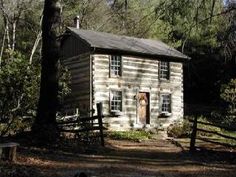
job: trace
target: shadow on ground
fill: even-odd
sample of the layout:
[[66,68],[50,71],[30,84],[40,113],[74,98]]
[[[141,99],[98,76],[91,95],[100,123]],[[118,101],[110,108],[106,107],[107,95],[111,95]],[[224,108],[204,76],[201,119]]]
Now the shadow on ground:
[[78,147],[78,151],[70,151],[69,148],[64,148],[67,150],[53,149],[46,149],[34,147],[20,147],[18,161],[15,165],[31,167],[40,171],[45,176],[72,177],[78,170],[88,172],[91,176],[104,177],[120,176],[127,177],[186,177],[231,177],[235,177],[236,164],[235,162],[236,152],[214,151],[204,150],[193,153],[185,151],[166,140],[153,140],[138,142],[107,140],[106,147],[105,148],[98,146],[91,146],[88,148],[81,151],[81,147]]

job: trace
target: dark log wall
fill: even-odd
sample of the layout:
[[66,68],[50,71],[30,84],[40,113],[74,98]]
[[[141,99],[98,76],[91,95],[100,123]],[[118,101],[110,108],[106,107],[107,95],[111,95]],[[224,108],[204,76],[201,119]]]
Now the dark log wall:
[[70,115],[75,113],[77,108],[78,111],[79,109],[80,114],[84,114],[88,112],[89,109],[90,111],[90,100],[91,102],[90,91],[91,87],[90,83],[90,66],[90,46],[86,43],[78,38],[78,37],[73,35],[73,33],[70,33],[72,34],[67,36],[63,39],[62,43],[61,52],[61,60],[64,66],[69,70],[71,77],[70,83],[71,93],[65,98],[63,107],[66,114]]
[[65,98],[64,103],[64,109],[66,113],[70,115],[75,113],[77,108],[78,108],[80,114],[87,114],[90,109],[91,109],[90,105],[90,99],[91,99],[90,95],[90,91],[91,87],[90,82],[90,54],[81,54],[81,55],[63,60],[63,64],[67,67],[70,73],[70,77],[71,77],[70,81],[70,85],[71,93]]
[[77,56],[81,54],[87,53],[90,52],[90,46],[86,43],[78,38],[78,37],[73,35],[73,32],[71,35],[64,37],[66,38],[62,40],[62,44],[61,51],[62,59],[66,59]]

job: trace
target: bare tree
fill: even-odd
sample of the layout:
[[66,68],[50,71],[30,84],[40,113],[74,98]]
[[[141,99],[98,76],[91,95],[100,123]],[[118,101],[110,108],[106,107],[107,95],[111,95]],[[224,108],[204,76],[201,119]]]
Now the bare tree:
[[[37,30],[37,35],[33,46],[31,52],[29,60],[29,64],[31,65],[33,61],[33,57],[35,53],[40,41],[42,37],[42,31],[40,28],[38,32]],[[41,16],[40,21],[40,26],[42,24],[42,20],[43,18],[42,17],[44,16]]]
[[31,8],[33,0],[16,0],[18,1],[12,0],[0,0],[0,12],[1,12],[4,19],[5,27],[6,31],[5,35],[6,35],[5,39],[7,40],[7,47],[13,51],[15,50],[16,42],[16,33],[17,25],[22,15],[27,9]]

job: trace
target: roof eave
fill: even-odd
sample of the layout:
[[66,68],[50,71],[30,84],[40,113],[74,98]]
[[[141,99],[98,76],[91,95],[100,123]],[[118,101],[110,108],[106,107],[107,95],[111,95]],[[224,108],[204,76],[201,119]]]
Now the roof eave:
[[139,57],[143,57],[153,59],[157,59],[169,61],[182,62],[184,62],[190,60],[191,58],[187,56],[183,57],[177,56],[166,55],[156,54],[150,54],[139,52],[128,51],[116,49],[110,49],[95,47],[93,47],[92,45],[91,50],[94,54],[107,54],[124,55],[129,55]]

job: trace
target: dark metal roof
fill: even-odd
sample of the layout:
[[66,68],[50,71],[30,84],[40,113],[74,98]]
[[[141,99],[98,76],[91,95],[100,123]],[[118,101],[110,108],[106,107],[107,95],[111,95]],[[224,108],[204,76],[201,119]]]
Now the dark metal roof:
[[171,58],[177,58],[182,60],[189,59],[191,59],[189,57],[185,55],[173,48],[160,41],[147,39],[130,37],[126,36],[116,35],[108,33],[92,31],[90,30],[85,30],[69,27],[67,28],[78,37],[88,43],[91,47],[105,50],[120,51],[124,51],[125,53],[129,53],[145,55],[154,56],[161,56]]

